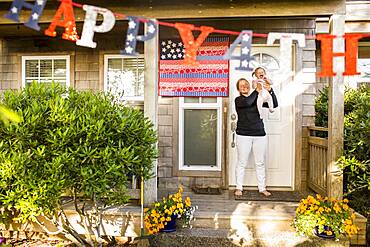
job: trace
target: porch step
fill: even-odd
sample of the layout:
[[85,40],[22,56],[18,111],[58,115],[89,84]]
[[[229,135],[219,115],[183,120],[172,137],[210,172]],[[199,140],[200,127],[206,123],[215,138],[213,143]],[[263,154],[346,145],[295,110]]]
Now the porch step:
[[298,237],[294,234],[287,232],[275,232],[272,234],[266,234],[262,236],[254,236],[243,232],[239,230],[214,229],[198,228],[191,229],[180,229],[171,233],[161,233],[150,237],[147,246],[160,247],[219,247],[239,246],[244,247],[258,246],[263,247],[288,247],[292,246],[309,247],[315,246],[346,247],[350,246],[349,240],[343,238],[338,241],[326,240],[315,237],[312,238]]

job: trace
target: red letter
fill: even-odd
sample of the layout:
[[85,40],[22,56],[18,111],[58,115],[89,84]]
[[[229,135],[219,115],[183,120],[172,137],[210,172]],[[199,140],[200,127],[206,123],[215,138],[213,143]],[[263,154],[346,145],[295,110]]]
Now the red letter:
[[358,45],[358,40],[362,38],[370,36],[370,34],[345,34],[344,37],[346,41],[345,62],[345,71],[342,75],[356,75],[361,74],[357,72],[357,65]]
[[370,34],[358,34],[354,33],[352,34],[346,34],[342,37],[345,39],[345,53],[333,53],[333,39],[337,36],[327,34],[317,35],[317,40],[321,40],[321,58],[322,70],[319,75],[320,77],[333,76],[337,75],[333,71],[333,56],[345,56],[345,70],[343,74],[344,76],[358,75],[357,68],[358,43],[359,39],[370,36]]
[[[77,33],[72,3],[72,0],[62,0],[62,2],[57,11],[54,17],[52,22],[49,27],[44,33],[49,36],[55,37],[56,35],[55,29],[57,25],[65,28],[65,30],[62,36],[62,38],[68,40],[76,42],[79,38]],[[60,20],[64,14],[64,18],[63,21],[60,21]]]
[[321,60],[322,70],[320,74],[318,75],[321,77],[331,77],[336,75],[333,70],[333,57],[336,56],[344,56],[344,53],[334,53],[333,50],[333,40],[336,36],[335,35],[325,34],[319,34],[316,39],[321,41]]
[[196,41],[194,41],[194,37],[192,33],[192,30],[194,30],[194,25],[188,24],[179,23],[175,23],[175,27],[178,29],[186,50],[184,62],[189,65],[197,66],[199,64],[196,60],[196,54],[197,50],[201,45],[210,33],[213,32],[214,28],[212,27],[204,26],[200,26],[201,32]]

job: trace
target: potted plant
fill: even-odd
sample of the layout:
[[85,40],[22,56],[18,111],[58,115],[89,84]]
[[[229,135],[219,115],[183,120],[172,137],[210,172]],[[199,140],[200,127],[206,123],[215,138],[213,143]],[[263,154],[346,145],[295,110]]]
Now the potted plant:
[[337,238],[343,234],[349,236],[357,233],[358,229],[354,224],[355,215],[348,205],[348,199],[338,200],[333,198],[323,197],[317,193],[316,198],[310,195],[306,199],[302,199],[297,207],[296,212],[292,225],[296,230],[298,234],[308,236],[316,235],[320,237],[329,238]]
[[188,225],[191,219],[196,207],[191,206],[191,201],[189,197],[187,197],[184,200],[182,196],[183,190],[181,186],[177,193],[168,195],[167,197],[163,197],[163,199],[154,203],[153,207],[145,209],[145,215],[144,219],[145,223],[145,227],[147,228],[149,234],[154,234],[160,231],[169,232],[176,230],[176,219],[180,218],[183,219],[184,225]]

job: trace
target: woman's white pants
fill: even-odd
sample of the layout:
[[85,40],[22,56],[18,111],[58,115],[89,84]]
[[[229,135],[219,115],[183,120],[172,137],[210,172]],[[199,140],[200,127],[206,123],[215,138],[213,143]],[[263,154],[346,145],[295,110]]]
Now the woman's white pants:
[[259,192],[266,190],[265,173],[266,175],[264,160],[267,141],[267,136],[246,136],[236,135],[237,154],[238,160],[236,167],[236,189],[242,190],[244,176],[249,156],[252,149],[254,156],[255,166],[257,178],[258,188]]

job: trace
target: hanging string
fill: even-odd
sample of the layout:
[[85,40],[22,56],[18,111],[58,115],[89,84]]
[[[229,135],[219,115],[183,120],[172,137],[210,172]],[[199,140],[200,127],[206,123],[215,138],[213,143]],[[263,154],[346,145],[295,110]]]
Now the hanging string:
[[[238,36],[240,33],[240,32],[228,30],[215,29],[214,28],[213,33],[225,34]],[[175,27],[175,23],[160,21],[157,20],[153,22],[155,22],[159,25],[176,28]],[[256,33],[253,32],[253,37],[257,37],[266,38],[268,37],[268,34]],[[123,18],[127,18],[127,15],[120,13],[113,12],[113,13],[116,17]],[[79,3],[72,2],[72,5],[79,8],[81,8],[84,6],[81,4],[77,4]],[[317,37],[314,35],[306,35],[304,36],[308,39],[314,39]],[[148,22],[148,20],[144,18],[139,18],[140,21],[146,23],[144,22]],[[200,27],[194,27],[194,30],[200,31],[201,30]],[[61,1],[63,0],[58,0]]]

